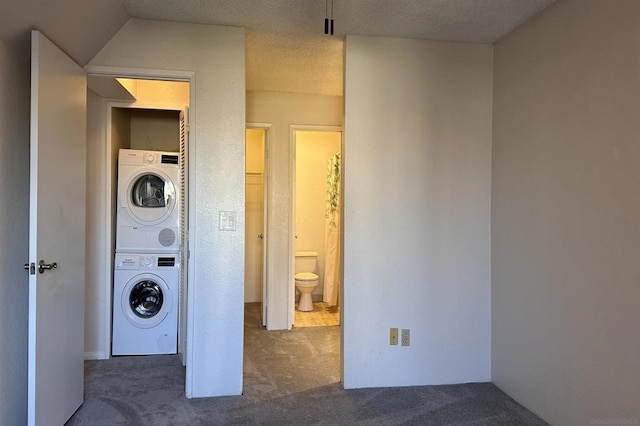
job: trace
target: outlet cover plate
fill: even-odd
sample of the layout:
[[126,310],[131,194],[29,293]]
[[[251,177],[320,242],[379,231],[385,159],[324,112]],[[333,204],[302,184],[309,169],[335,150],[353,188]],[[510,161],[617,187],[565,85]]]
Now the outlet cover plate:
[[402,329],[401,334],[401,345],[404,346],[410,346],[410,329]]

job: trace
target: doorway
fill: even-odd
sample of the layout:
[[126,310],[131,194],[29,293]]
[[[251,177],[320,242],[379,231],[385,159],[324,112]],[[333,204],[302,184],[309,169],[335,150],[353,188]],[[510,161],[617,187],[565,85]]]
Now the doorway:
[[261,325],[267,327],[268,291],[267,281],[268,235],[268,154],[268,143],[269,125],[263,124],[247,124],[246,134],[245,189],[245,303],[260,303]]
[[[292,223],[290,249],[290,289],[289,318],[294,327],[320,325],[339,325],[340,321],[340,290],[342,270],[341,259],[341,204],[342,168],[341,164],[342,140],[342,128],[330,126],[291,126],[291,169],[292,173],[291,204]],[[312,291],[313,311],[307,311],[299,306],[301,295],[295,284],[295,274],[300,272],[305,273],[311,272],[318,276],[317,287]],[[315,268],[311,271],[297,269],[306,268]]]
[[187,280],[188,262],[186,258],[188,245],[188,200],[187,196],[188,170],[189,108],[191,84],[188,76],[183,80],[163,80],[156,76],[150,79],[140,76],[121,78],[114,75],[90,74],[88,78],[89,98],[88,126],[95,135],[89,134],[88,161],[87,173],[92,182],[102,182],[94,192],[87,193],[87,245],[90,249],[87,254],[87,289],[94,301],[93,307],[87,314],[88,330],[94,331],[88,336],[96,342],[89,345],[103,348],[102,352],[85,354],[85,359],[107,359],[111,356],[112,318],[112,303],[117,302],[113,290],[116,225],[118,152],[120,148],[142,150],[176,152],[183,167],[180,175],[179,204],[184,208],[181,214],[181,231],[178,236],[180,251],[173,258],[180,258],[179,284],[173,288],[174,307],[179,313],[177,336],[178,351],[183,365],[187,364]]

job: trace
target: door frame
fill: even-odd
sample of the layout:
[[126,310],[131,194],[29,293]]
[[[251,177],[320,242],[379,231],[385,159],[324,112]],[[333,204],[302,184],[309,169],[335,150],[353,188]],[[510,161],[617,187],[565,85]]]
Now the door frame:
[[[85,70],[88,75],[94,75],[125,78],[185,82],[189,82],[189,101],[187,118],[189,126],[188,141],[187,145],[189,162],[188,167],[189,185],[195,178],[196,148],[196,124],[195,120],[196,108],[196,72],[134,68],[86,65]],[[104,270],[103,274],[106,278],[105,292],[106,304],[106,317],[104,342],[105,346],[105,359],[110,358],[111,336],[111,315],[113,268],[113,258],[112,253],[114,248],[111,242],[111,216],[112,206],[110,194],[113,190],[111,183],[112,176],[110,166],[112,158],[111,153],[111,109],[117,104],[125,105],[129,107],[142,108],[143,104],[132,105],[126,102],[113,102],[107,101],[107,107],[108,121],[105,133],[105,158],[106,162],[104,176],[106,186],[105,215],[104,231],[107,236]],[[193,287],[187,279],[187,330],[186,363],[185,392],[188,395],[192,394],[192,371],[193,365],[191,357],[194,333],[193,328]],[[188,223],[194,223],[195,208],[193,197],[188,200]],[[195,228],[191,226],[188,233],[189,248],[187,247],[188,259],[193,250]],[[175,105],[170,106],[156,105],[148,105],[148,108],[178,110]],[[194,276],[194,262],[188,262],[187,277]]]
[[[290,211],[289,218],[289,245],[288,286],[288,298],[287,302],[288,324],[288,330],[292,328],[295,318],[295,246],[296,242],[295,227],[295,218],[296,202],[295,198],[296,190],[296,135],[298,131],[319,132],[341,132],[341,151],[344,147],[344,126],[318,125],[290,125],[290,151],[289,166],[290,174],[289,179],[290,183],[289,188]],[[342,318],[339,325],[342,331]]]
[[269,236],[270,232],[269,223],[270,225],[269,217],[270,195],[269,188],[271,187],[270,180],[270,158],[269,154],[272,124],[268,123],[248,122],[244,125],[246,129],[259,129],[264,131],[263,179],[263,231],[264,235],[263,242],[262,295],[261,299],[262,307],[262,325],[268,328],[268,317],[267,313],[269,309],[269,269],[268,265],[269,257]]

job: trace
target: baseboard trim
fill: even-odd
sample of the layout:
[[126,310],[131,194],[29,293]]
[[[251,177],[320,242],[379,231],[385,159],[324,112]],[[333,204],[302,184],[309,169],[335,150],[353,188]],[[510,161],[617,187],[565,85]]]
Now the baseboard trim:
[[103,351],[99,351],[101,352],[84,352],[84,360],[98,360],[107,359],[109,358],[107,354]]

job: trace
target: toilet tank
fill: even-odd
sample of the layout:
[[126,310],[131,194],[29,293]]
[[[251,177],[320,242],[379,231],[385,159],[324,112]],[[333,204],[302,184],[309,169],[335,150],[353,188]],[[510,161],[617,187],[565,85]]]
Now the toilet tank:
[[317,272],[317,252],[313,251],[295,251],[295,273],[304,272]]

